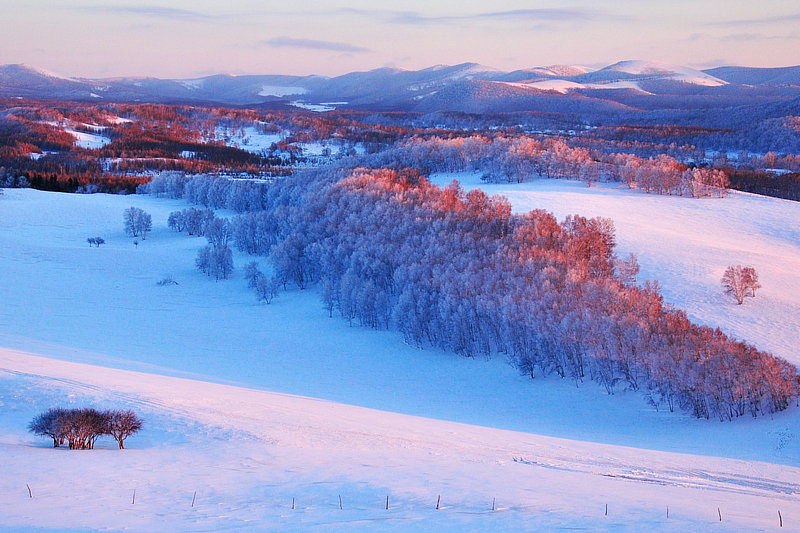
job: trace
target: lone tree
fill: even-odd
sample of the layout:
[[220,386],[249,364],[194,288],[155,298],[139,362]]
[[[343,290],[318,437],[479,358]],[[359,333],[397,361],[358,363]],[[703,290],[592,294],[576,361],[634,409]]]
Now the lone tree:
[[758,275],[753,267],[744,267],[740,265],[731,265],[726,270],[722,278],[721,282],[726,294],[733,296],[739,306],[743,303],[745,296],[755,296],[755,290],[761,287],[758,279]]
[[108,418],[108,432],[117,442],[120,449],[124,449],[124,440],[129,436],[139,431],[143,427],[143,422],[133,410],[116,410],[114,411],[107,411],[103,414]]
[[152,230],[152,216],[141,209],[134,207],[130,207],[124,211],[123,215],[126,234],[135,237],[141,237],[144,241],[146,238],[146,234]]

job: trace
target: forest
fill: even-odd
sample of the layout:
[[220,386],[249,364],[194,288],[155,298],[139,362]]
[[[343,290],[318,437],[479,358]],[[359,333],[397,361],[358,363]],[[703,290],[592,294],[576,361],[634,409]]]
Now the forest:
[[[579,179],[589,184],[606,181],[618,182],[650,193],[692,196],[721,196],[729,188],[795,200],[800,200],[800,155],[790,151],[726,151],[722,140],[735,133],[719,126],[678,124],[666,118],[659,124],[617,123],[622,117],[601,125],[591,125],[587,117],[541,113],[474,114],[343,111],[316,113],[299,110],[254,109],[155,104],[94,104],[70,102],[0,99],[0,182],[5,186],[24,186],[63,192],[131,192],[161,171],[236,176],[246,179],[273,179],[287,176],[300,169],[348,160],[351,167],[414,168],[424,174],[470,170],[480,172],[487,181],[520,181],[545,178]],[[320,142],[324,147],[320,155],[309,155],[308,146]],[[779,129],[785,133],[797,125],[786,118]],[[258,136],[275,141],[254,143]],[[741,139],[728,145],[741,146]]]
[[639,391],[654,408],[681,409],[698,417],[728,420],[747,414],[755,416],[783,410],[799,395],[800,383],[795,366],[708,327],[693,325],[682,311],[666,306],[655,282],[638,283],[636,257],[617,257],[613,221],[574,215],[560,222],[544,210],[513,216],[507,200],[474,190],[466,194],[455,182],[440,190],[417,171],[339,166],[300,172],[290,179],[244,185],[233,180],[163,174],[139,191],[185,199],[211,207],[234,209],[242,214],[232,220],[232,242],[243,252],[268,257],[275,272],[275,283],[303,288],[317,286],[328,311],[360,326],[401,331],[407,342],[422,347],[433,346],[467,357],[503,357],[529,377],[554,374],[577,383],[592,379],[612,394],[621,390]]

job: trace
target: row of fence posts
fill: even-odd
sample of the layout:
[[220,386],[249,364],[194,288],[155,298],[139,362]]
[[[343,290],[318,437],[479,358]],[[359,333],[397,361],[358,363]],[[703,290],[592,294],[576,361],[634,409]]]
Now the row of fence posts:
[[[779,527],[783,528],[783,518],[780,510],[777,511],[779,522]],[[440,510],[441,506],[441,495],[437,495],[436,510]],[[191,508],[195,507],[197,492],[194,491],[191,502]],[[341,495],[338,495],[339,510],[343,510],[343,501]],[[26,483],[26,486],[30,499],[33,499],[32,491],[30,485]],[[135,505],[136,495],[136,489],[133,489],[131,505]],[[496,499],[493,496],[491,510],[496,512]],[[385,502],[385,510],[389,510],[389,495],[387,494]],[[717,507],[719,521],[722,522],[721,508]],[[291,505],[291,509],[296,510],[295,499],[293,496]],[[666,518],[670,519],[670,513],[669,506],[666,506]],[[604,516],[608,516],[608,504],[605,504]]]

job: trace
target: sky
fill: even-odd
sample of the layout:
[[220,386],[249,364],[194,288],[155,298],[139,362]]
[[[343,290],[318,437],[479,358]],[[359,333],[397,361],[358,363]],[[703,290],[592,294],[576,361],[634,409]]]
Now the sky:
[[657,3],[648,0],[582,1],[494,0],[488,3],[471,0],[406,0],[402,2],[377,0],[294,2],[263,0],[139,0],[82,1],[60,0],[0,0],[0,64],[23,63],[72,77],[152,76],[166,78],[189,78],[221,73],[248,74],[336,75],[382,67],[417,69],[439,64],[474,62],[504,70],[559,64],[574,64],[597,67],[628,59],[645,59],[701,68],[724,65],[779,66],[800,65],[800,2],[793,0],[675,0]]

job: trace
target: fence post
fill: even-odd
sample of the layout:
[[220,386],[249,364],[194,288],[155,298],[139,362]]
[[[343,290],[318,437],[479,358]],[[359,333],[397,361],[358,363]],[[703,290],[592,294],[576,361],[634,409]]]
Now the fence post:
[[26,486],[28,490],[29,494],[29,498],[32,499],[32,492],[30,487],[29,484],[26,483]]
[[439,510],[440,508],[440,500],[441,496],[439,494],[437,498],[436,510]]

